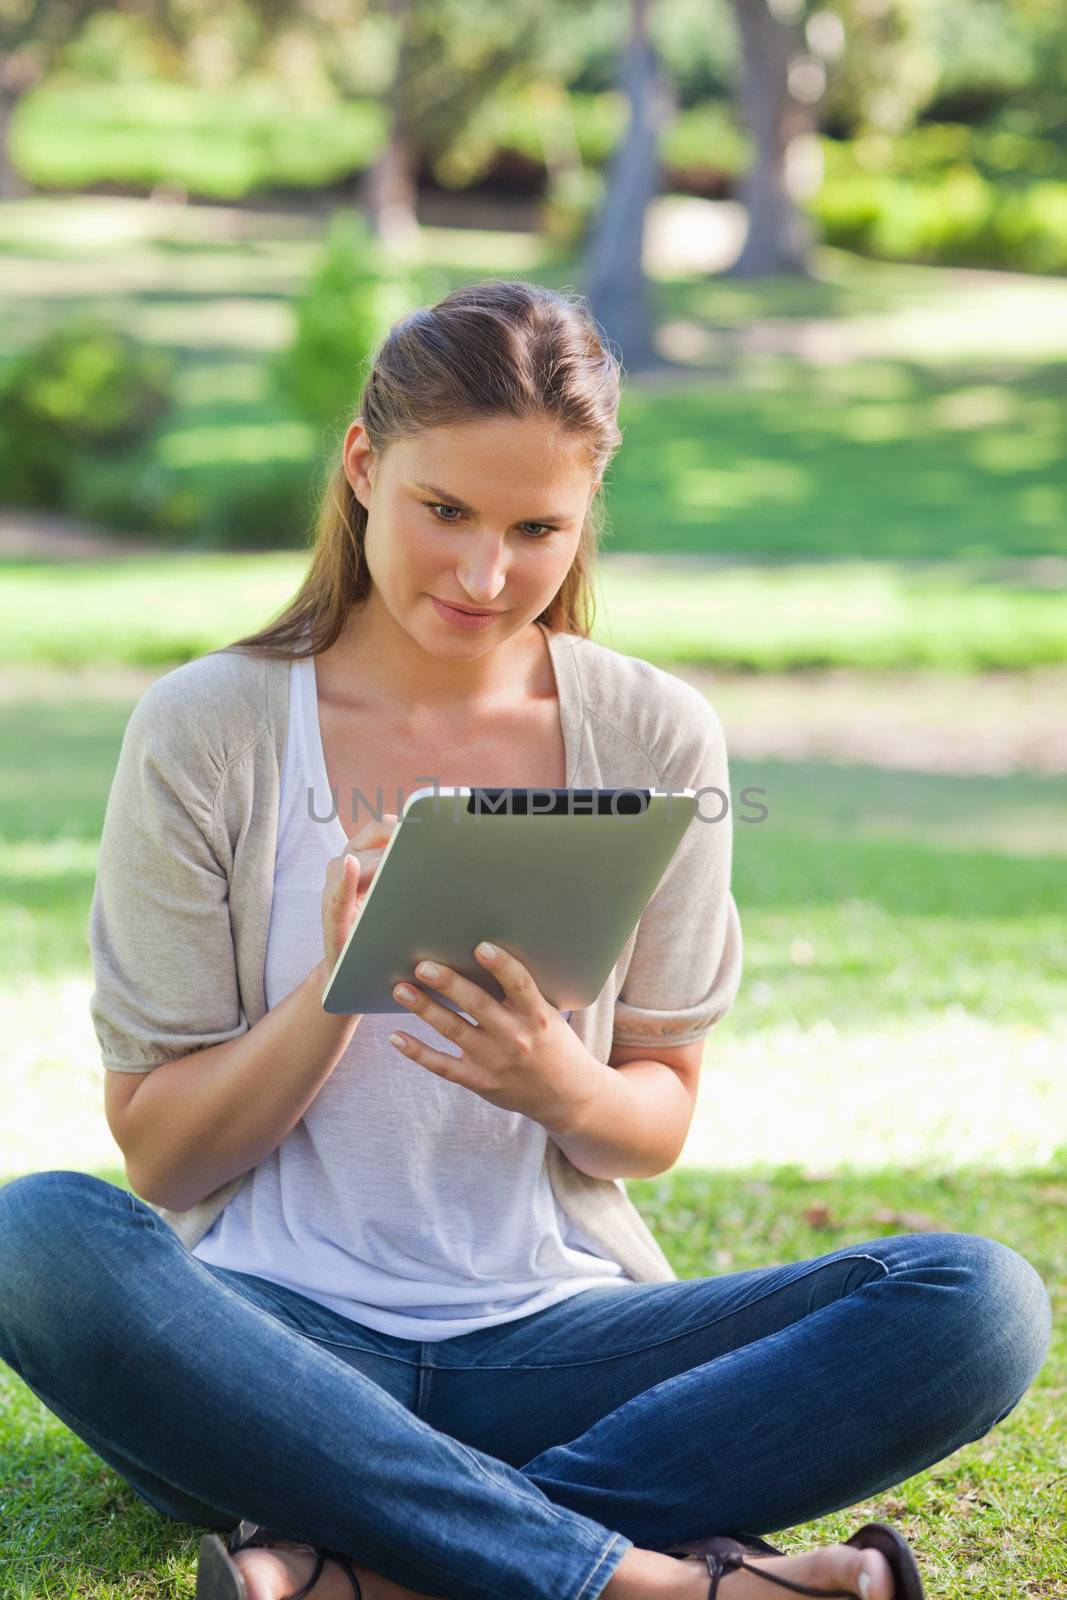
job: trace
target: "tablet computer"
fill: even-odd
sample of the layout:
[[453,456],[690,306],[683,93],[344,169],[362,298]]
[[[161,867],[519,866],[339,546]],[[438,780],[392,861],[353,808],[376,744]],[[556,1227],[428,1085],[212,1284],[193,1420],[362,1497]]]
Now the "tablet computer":
[[596,999],[697,811],[697,791],[636,788],[573,789],[436,787],[413,790],[386,845],[362,907],[322,994],[323,1009],[333,1014],[411,1013],[392,996],[400,980],[422,989],[450,1009],[467,1016],[443,994],[415,978],[415,965],[425,958],[443,963],[503,1001],[506,992],[473,953],[480,941],[497,942],[526,965],[544,997],[560,1010],[584,1007]]

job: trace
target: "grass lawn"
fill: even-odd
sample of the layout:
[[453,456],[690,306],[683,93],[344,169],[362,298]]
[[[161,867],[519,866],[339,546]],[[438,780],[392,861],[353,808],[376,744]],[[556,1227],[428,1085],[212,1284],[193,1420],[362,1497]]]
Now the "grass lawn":
[[[1067,852],[1057,820],[1063,780],[1022,773],[1003,778],[889,771],[854,763],[734,760],[731,775],[735,804],[747,784],[763,788],[766,822],[737,826],[735,889],[746,937],[746,974],[736,1006],[708,1041],[696,1118],[679,1165],[669,1174],[629,1186],[683,1277],[811,1257],[845,1244],[925,1228],[983,1233],[1011,1244],[1034,1262],[1054,1296],[1054,1346],[1035,1386],[998,1429],[876,1499],[774,1537],[788,1551],[841,1539],[867,1518],[889,1519],[916,1543],[931,1598],[1058,1600],[1067,1592],[1063,1410],[1067,1276],[1062,1221],[1067,1192],[1064,971]],[[91,983],[85,932],[103,809],[131,697],[73,690],[70,698],[0,703],[0,737],[20,758],[0,772],[0,932],[8,963],[0,994],[0,1089],[7,1112],[0,1130],[0,1175],[71,1166],[125,1185],[120,1156],[103,1119],[100,1063],[87,1012]],[[0,1370],[0,1592],[6,1600],[142,1600],[191,1596],[199,1529],[163,1521],[7,1369]],[[101,641],[129,641],[156,577],[160,628],[153,659],[149,629],[138,651],[164,668],[164,635],[210,649],[274,605],[281,559],[246,564],[241,613],[236,566],[224,602],[198,616],[173,562],[116,568],[110,628],[91,574],[55,570],[53,628],[74,640],[72,659],[100,658]],[[10,645],[20,661],[47,635],[26,625]],[[79,645],[77,587],[86,611]]]
[[[606,553],[600,557],[594,637],[627,654],[750,671],[842,666],[870,668],[931,667],[950,672],[1037,667],[1067,660],[1067,608],[1061,592],[1021,581],[996,583],[962,563],[909,564],[874,560],[764,566],[691,564],[685,559]],[[149,664],[191,658],[241,634],[282,609],[298,586],[307,564],[306,551],[245,554],[187,551],[144,558],[46,563],[13,560],[1,566],[0,625],[8,664],[50,663],[65,667],[114,663]]]
[[[974,665],[1014,664],[1032,634],[1035,660],[1066,644],[1047,606],[1060,595],[1026,564],[1067,555],[1067,414],[1063,402],[1067,341],[1067,281],[879,263],[823,248],[813,281],[752,284],[696,276],[661,277],[653,283],[663,349],[677,367],[653,380],[627,376],[620,418],[626,439],[607,476],[610,551],[714,555],[734,566],[776,560],[783,602],[795,612],[810,605],[813,582],[856,619],[840,647],[919,662],[936,661],[945,624],[963,604],[964,620],[948,634],[974,636]],[[216,506],[238,489],[285,475],[310,489],[324,446],[321,432],[296,416],[270,383],[270,358],[289,338],[292,302],[316,257],[325,219],[78,197],[37,198],[0,207],[0,253],[7,292],[20,308],[0,338],[0,367],[28,339],[69,310],[96,309],[178,357],[177,405],[149,449],[129,463],[129,474],[163,472],[176,489]],[[536,234],[425,227],[423,259],[413,265],[432,297],[477,275],[517,275],[571,291],[579,284],[580,263],[555,261]],[[805,664],[815,646],[784,629],[787,664]],[[299,548],[308,522],[299,493],[285,543]],[[226,521],[207,512],[190,537],[225,538]],[[730,660],[742,663],[766,649],[759,639],[729,642]],[[882,613],[906,605],[911,619],[886,626]],[[681,649],[692,651],[692,623],[683,615]],[[810,630],[825,632],[817,606]],[[809,565],[834,562],[825,576]]]

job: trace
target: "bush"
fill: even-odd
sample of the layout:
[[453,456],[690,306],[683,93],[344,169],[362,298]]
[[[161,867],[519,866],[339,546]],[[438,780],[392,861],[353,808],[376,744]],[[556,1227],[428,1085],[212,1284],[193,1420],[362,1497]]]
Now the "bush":
[[193,536],[185,541],[188,545],[213,549],[242,550],[302,549],[309,546],[319,487],[314,464],[284,461],[270,467],[259,466],[229,475],[220,483],[214,483]]
[[200,526],[205,513],[204,498],[197,488],[179,479],[174,470],[161,463],[147,452],[114,460],[97,458],[86,461],[69,487],[66,506],[70,514],[103,527],[122,529],[157,538],[161,545],[186,543],[190,534]]
[[1067,177],[1056,177],[1063,164],[1052,141],[1025,137],[1006,128],[977,129],[958,124],[925,124],[896,139],[869,137],[846,144],[824,138],[825,174],[822,186],[807,204],[828,243],[880,258],[991,266],[1036,272],[1067,271]]
[[191,195],[236,201],[263,190],[313,188],[344,180],[371,165],[387,134],[381,105],[370,99],[310,105],[296,104],[277,83],[252,77],[230,87],[224,92],[161,79],[143,82],[84,82],[68,72],[54,75],[22,97],[11,122],[11,156],[20,175],[37,189],[78,188],[107,182],[149,192],[159,184],[182,187]]
[[550,185],[540,207],[540,223],[548,248],[560,259],[580,249],[603,201],[605,184],[602,173],[588,167],[571,167],[565,169]]
[[145,347],[128,334],[94,317],[78,316],[56,326],[20,352],[6,372],[0,392],[0,423],[6,496],[10,503],[67,508],[74,483],[87,460],[125,452],[148,435],[172,404],[173,361],[163,352]]
[[417,279],[389,267],[363,216],[355,211],[338,211],[330,221],[320,261],[302,295],[294,303],[295,328],[292,343],[275,362],[274,374],[281,393],[302,415],[325,430],[334,430],[348,419],[355,407],[371,356],[393,322],[413,310],[422,301]]
[[182,472],[150,455],[118,463],[91,462],[74,485],[68,508],[72,514],[104,527],[133,530],[156,539],[163,546],[205,549],[260,550],[306,548],[314,521],[319,487],[314,461],[283,460],[274,463],[232,464],[212,474]]

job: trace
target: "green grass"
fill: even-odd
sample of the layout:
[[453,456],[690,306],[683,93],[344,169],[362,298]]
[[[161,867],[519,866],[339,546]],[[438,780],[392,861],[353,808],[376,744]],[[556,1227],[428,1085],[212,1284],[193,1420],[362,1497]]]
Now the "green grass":
[[1053,363],[1003,382],[991,362],[970,372],[958,366],[932,372],[913,361],[868,361],[811,369],[782,357],[749,360],[738,385],[687,385],[684,392],[629,394],[621,416],[627,441],[612,470],[613,549],[727,550],[780,556],[964,558],[1067,551],[1067,410],[1063,408],[1064,365]]
[[150,189],[162,182],[221,200],[239,199],[263,187],[314,189],[355,174],[377,156],[386,132],[381,103],[371,99],[301,106],[266,82],[224,96],[174,81],[96,84],[61,78],[28,94],[13,128],[15,157],[26,180],[46,188],[75,188],[103,180]]
[[[601,559],[594,637],[627,654],[748,670],[851,665],[872,668],[926,666],[953,672],[983,668],[1023,668],[1061,661],[1067,657],[1067,609],[1060,593],[1020,579],[996,581],[988,568],[941,563],[911,566],[884,561],[844,561],[763,566],[630,563],[607,554]],[[12,664],[40,662],[69,666],[123,662],[149,665],[190,658],[240,635],[281,609],[297,588],[307,564],[307,552],[277,552],[252,555],[186,552],[117,560],[49,564],[14,560],[1,564],[0,617],[5,659]]]

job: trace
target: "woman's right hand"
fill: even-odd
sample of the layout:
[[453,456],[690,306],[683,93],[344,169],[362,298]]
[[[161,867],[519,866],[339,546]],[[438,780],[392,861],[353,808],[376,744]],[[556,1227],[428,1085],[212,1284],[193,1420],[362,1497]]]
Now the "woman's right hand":
[[373,819],[352,837],[342,853],[328,862],[322,900],[322,917],[325,961],[328,973],[332,973],[338,958],[361,911],[372,881],[380,864],[387,843],[398,822],[397,814],[384,813],[381,821]]

